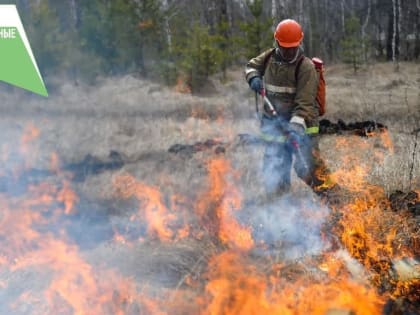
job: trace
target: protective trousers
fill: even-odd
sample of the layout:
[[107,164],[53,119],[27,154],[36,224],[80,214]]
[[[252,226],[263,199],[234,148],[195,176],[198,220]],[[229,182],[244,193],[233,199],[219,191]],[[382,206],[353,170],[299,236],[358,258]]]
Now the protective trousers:
[[[330,173],[325,163],[320,155],[318,140],[318,135],[306,135],[301,138],[297,146],[293,146],[290,142],[287,134],[281,126],[284,125],[270,119],[263,119],[262,124],[262,133],[266,136],[263,166],[264,183],[266,191],[269,196],[278,196],[290,190],[291,176],[291,172],[292,164],[298,177],[302,179],[306,184],[312,188],[315,193],[320,194],[330,185]],[[293,165],[293,155],[296,159]]]

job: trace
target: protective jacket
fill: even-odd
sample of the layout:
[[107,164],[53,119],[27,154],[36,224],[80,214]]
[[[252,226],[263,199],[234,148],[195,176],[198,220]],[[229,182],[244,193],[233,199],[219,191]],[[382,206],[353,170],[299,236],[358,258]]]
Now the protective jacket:
[[[267,95],[271,102],[275,107],[278,114],[282,116],[285,120],[290,120],[294,121],[304,120],[308,133],[318,133],[318,125],[319,111],[316,99],[319,77],[317,72],[311,60],[303,55],[301,49],[294,63],[290,63],[283,61],[279,53],[270,48],[249,61],[246,66],[245,77],[248,83],[256,76],[263,77],[264,81],[264,85]],[[295,70],[300,61],[298,71]],[[265,114],[269,115],[267,109]]]

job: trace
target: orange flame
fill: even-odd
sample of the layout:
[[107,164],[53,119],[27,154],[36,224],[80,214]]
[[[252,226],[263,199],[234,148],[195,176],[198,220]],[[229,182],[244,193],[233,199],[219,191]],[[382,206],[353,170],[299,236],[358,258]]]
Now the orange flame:
[[23,132],[22,138],[21,139],[21,143],[22,145],[26,145],[38,138],[40,134],[40,130],[34,125],[31,123],[27,125]]
[[[343,167],[333,174],[336,181],[347,191],[351,193],[351,199],[340,205],[339,209],[335,209],[341,213],[340,223],[334,227],[336,234],[340,235],[341,241],[350,254],[364,265],[371,273],[371,282],[379,287],[385,281],[395,284],[391,277],[392,260],[398,257],[412,256],[411,242],[401,239],[415,233],[415,228],[399,213],[390,210],[390,205],[383,188],[369,183],[367,179],[369,174],[369,167],[372,161],[364,158],[369,151],[369,157],[374,149],[368,146],[346,142],[346,148],[340,147],[344,144],[340,142],[337,150],[348,151],[343,158]],[[386,149],[393,153],[393,145],[388,133],[382,133],[381,139]],[[393,294],[396,294],[401,284],[396,283]],[[402,229],[406,230],[405,237],[398,232]],[[384,158],[384,155],[377,154],[376,159]],[[351,152],[357,146],[357,153]]]
[[67,181],[63,181],[63,185],[62,189],[58,192],[57,197],[57,201],[61,202],[65,205],[64,212],[66,215],[71,214],[75,203],[79,200],[77,195],[76,194],[70,187],[70,183]]
[[253,247],[254,242],[249,228],[242,227],[234,217],[233,212],[241,208],[241,197],[234,184],[227,180],[227,176],[234,176],[227,161],[223,159],[217,159],[209,161],[208,168],[210,178],[209,189],[201,198],[197,206],[197,215],[204,221],[204,225],[208,227],[210,232],[218,236],[222,243],[231,245],[239,249],[248,250]]
[[389,130],[384,130],[380,135],[381,140],[384,146],[390,153],[394,153],[394,146],[390,135],[388,131]]
[[[22,305],[33,305],[24,313],[33,314],[113,314],[122,315],[127,314],[127,309],[136,305],[141,305],[143,310],[152,314],[164,314],[157,310],[156,304],[151,299],[139,294],[133,281],[120,276],[116,272],[88,263],[80,253],[78,247],[69,243],[66,239],[65,232],[61,231],[54,233],[45,228],[61,215],[69,212],[73,201],[77,198],[75,193],[71,192],[70,184],[65,182],[61,190],[50,184],[44,182],[37,185],[29,186],[24,200],[21,196],[13,197],[0,193],[0,206],[2,210],[0,217],[0,266],[3,272],[18,272],[28,270],[42,270],[49,273],[45,279],[45,290],[38,292],[24,291],[14,302],[10,302],[11,311],[21,309]],[[7,287],[7,283],[0,281],[0,287]],[[59,205],[64,203],[64,209]]]
[[151,19],[147,19],[147,20],[140,21],[138,24],[139,29],[148,29],[154,26],[154,24],[152,20]]
[[[38,138],[40,134],[40,130],[34,125],[30,122],[25,128],[22,135],[19,148],[22,155],[25,159],[25,163],[24,168],[27,169],[31,167],[34,162],[36,157],[37,157],[37,149],[30,144],[32,144],[34,140]],[[29,157],[32,160],[28,160]]]
[[[242,314],[246,315],[261,314],[304,314],[325,315],[329,309],[348,309],[353,311],[357,314],[368,315],[380,314],[384,301],[375,291],[351,280],[347,277],[346,273],[342,274],[342,264],[333,267],[336,278],[325,278],[320,270],[318,275],[302,277],[301,271],[291,272],[283,275],[280,267],[275,275],[267,276],[248,260],[231,251],[214,257],[210,260],[208,276],[210,280],[206,287],[207,296],[205,300],[199,299],[198,303],[207,305],[201,314]],[[323,265],[337,264],[337,261],[326,260]]]
[[[413,231],[400,213],[390,211],[384,190],[368,183],[369,168],[354,154],[349,153],[343,163],[348,168],[338,170],[333,178],[351,194],[352,199],[344,201],[336,210],[340,215],[331,231],[340,237],[341,243],[353,257],[365,267],[366,275],[354,278],[345,262],[330,251],[319,257],[308,257],[297,262],[277,262],[278,258],[256,257],[252,251],[254,244],[250,227],[243,226],[234,215],[242,207],[242,197],[235,184],[240,177],[227,160],[220,158],[208,161],[207,169],[209,174],[206,190],[198,198],[195,211],[202,226],[225,246],[216,247],[217,255],[210,257],[204,278],[192,279],[198,275],[186,275],[175,290],[167,289],[170,294],[161,294],[162,298],[151,299],[136,290],[139,283],[121,276],[117,272],[97,263],[89,263],[88,255],[67,240],[65,230],[49,231],[46,227],[60,217],[74,212],[78,197],[65,177],[59,184],[45,183],[29,185],[24,196],[10,196],[0,193],[0,267],[12,272],[40,267],[50,273],[41,299],[31,292],[24,291],[11,307],[15,309],[23,302],[35,305],[42,300],[48,303],[45,309],[35,310],[33,314],[114,314],[121,315],[134,313],[157,314],[294,314],[324,315],[333,309],[351,310],[358,315],[381,314],[386,299],[405,294],[413,289],[414,281],[389,280],[392,287],[390,294],[380,294],[375,290],[389,274],[392,260],[398,257],[414,255],[409,243],[400,241],[402,236]],[[140,182],[133,175],[121,175],[114,178],[114,186],[122,198],[136,198],[140,204],[138,212],[129,220],[147,221],[148,232],[162,241],[174,241],[193,235],[192,227],[185,224],[184,211],[195,204],[187,198],[176,195],[166,196],[155,186],[149,186]],[[36,129],[28,128],[20,142],[25,146],[39,135]],[[129,246],[126,236],[116,231],[112,240],[120,246]],[[51,170],[61,176],[57,155],[51,155]],[[365,140],[355,144],[361,150],[372,150]],[[8,283],[0,279],[0,288],[7,288]],[[193,300],[198,307],[191,307]],[[183,282],[185,291],[179,288]],[[383,142],[390,140],[388,135]],[[172,295],[171,301],[165,298]],[[347,146],[350,142],[341,142]]]
[[139,182],[131,175],[126,174],[114,178],[114,186],[116,187],[118,194],[124,198],[136,197],[140,201],[139,214],[139,218],[142,218],[141,214],[143,214],[148,224],[148,230],[151,235],[156,234],[161,241],[169,241],[176,237],[185,237],[188,233],[188,227],[182,227],[177,231],[173,231],[172,227],[177,221],[177,216],[168,209],[163,202],[163,199],[161,193],[157,187],[148,186]]
[[182,74],[178,76],[177,81],[175,87],[175,91],[179,93],[187,94],[191,94],[192,91],[191,88],[188,83],[189,82],[188,77],[187,75],[183,74]]

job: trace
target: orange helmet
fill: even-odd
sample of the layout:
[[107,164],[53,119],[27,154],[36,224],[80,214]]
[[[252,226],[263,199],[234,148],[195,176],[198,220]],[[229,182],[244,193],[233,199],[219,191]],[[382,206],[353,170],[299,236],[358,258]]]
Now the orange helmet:
[[287,19],[282,21],[278,24],[274,33],[274,37],[280,46],[288,48],[291,47],[298,47],[302,40],[304,35],[301,27],[299,23],[291,19]]

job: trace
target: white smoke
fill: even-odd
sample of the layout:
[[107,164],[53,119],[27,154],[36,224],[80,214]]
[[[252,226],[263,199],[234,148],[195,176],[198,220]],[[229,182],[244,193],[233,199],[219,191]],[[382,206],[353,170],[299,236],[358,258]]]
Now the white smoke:
[[328,241],[321,239],[321,229],[326,220],[329,210],[327,207],[321,205],[313,200],[308,198],[302,199],[296,199],[290,193],[280,198],[258,207],[254,210],[253,221],[254,228],[257,241],[263,241],[265,245],[274,250],[279,250],[284,259],[297,259],[307,255],[315,255],[320,253],[329,247]]

